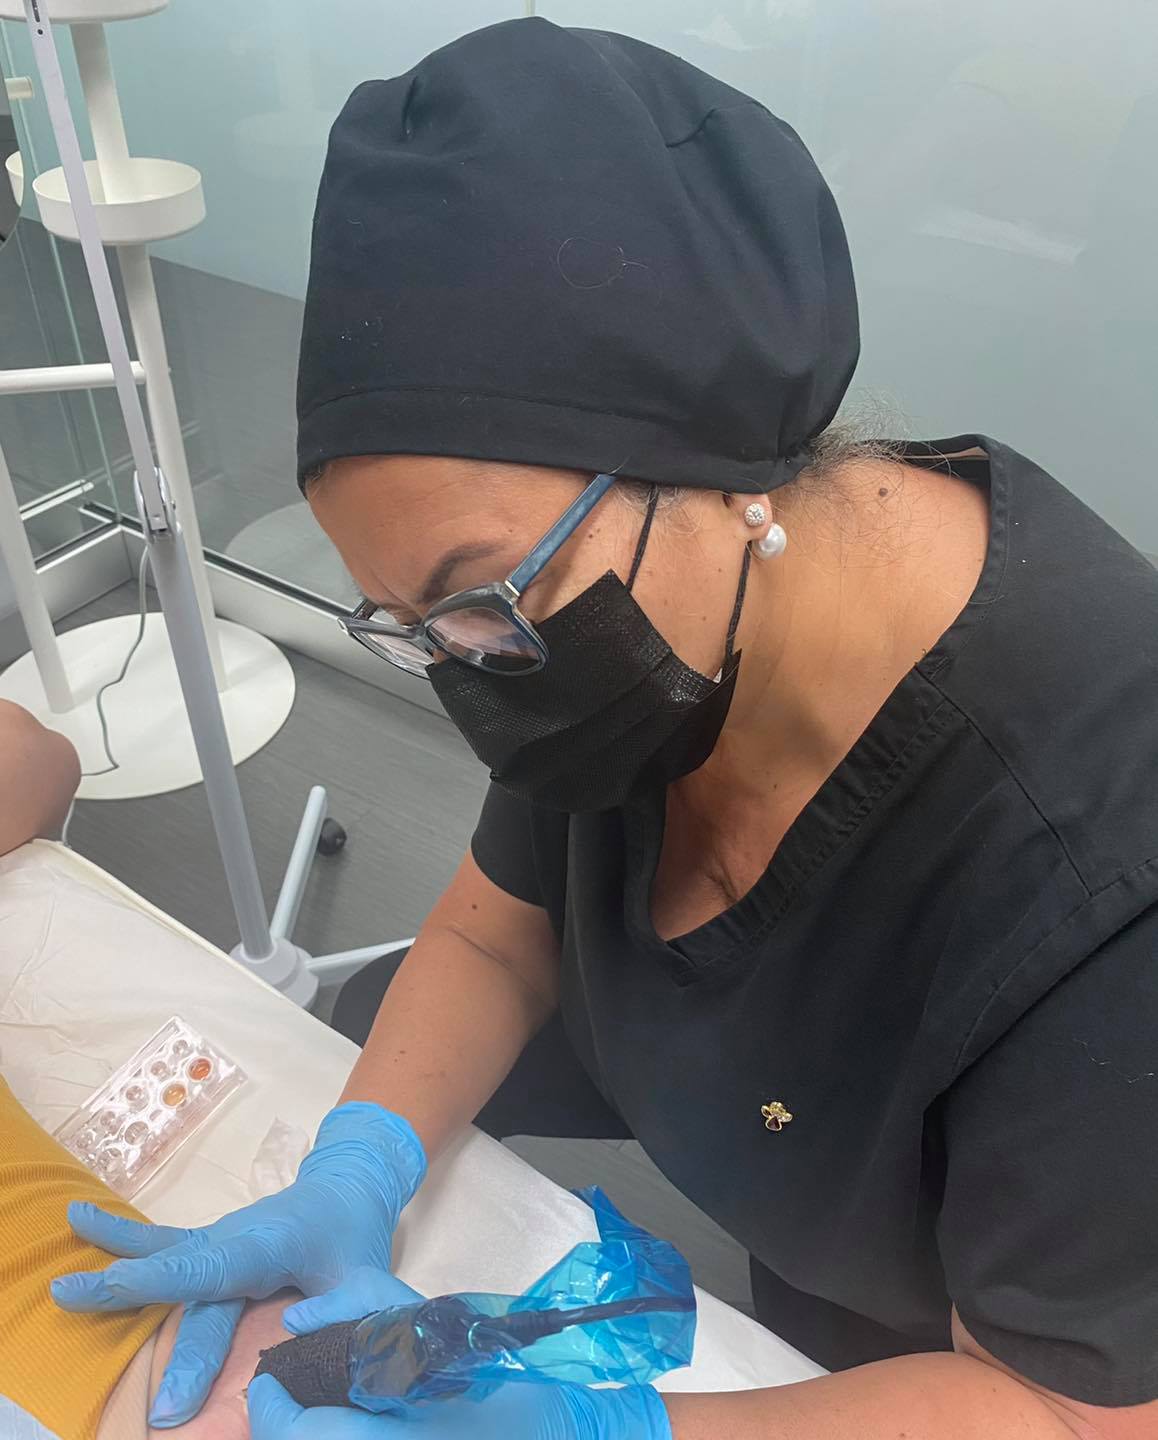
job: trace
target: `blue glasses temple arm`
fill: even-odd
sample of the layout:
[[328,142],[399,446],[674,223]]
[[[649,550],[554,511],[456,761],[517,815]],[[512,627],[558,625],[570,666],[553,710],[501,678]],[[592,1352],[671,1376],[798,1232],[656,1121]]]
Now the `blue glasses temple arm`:
[[508,577],[508,583],[518,595],[522,593],[561,546],[573,533],[615,482],[615,476],[602,473],[596,476],[534,547],[523,561]]

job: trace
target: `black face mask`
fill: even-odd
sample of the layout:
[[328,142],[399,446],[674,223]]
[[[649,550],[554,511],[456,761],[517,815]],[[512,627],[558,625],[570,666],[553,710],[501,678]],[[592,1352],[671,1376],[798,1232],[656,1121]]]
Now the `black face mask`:
[[492,675],[450,658],[430,668],[430,681],[445,710],[500,786],[545,808],[575,813],[616,808],[641,786],[670,783],[704,764],[719,738],[734,691],[740,656],[731,654],[750,562],[747,550],[727,639],[724,668],[718,680],[708,679],[677,658],[629,592],[648,531],[646,525],[627,586],[610,571],[537,628],[550,651],[547,665],[531,675],[513,677]]

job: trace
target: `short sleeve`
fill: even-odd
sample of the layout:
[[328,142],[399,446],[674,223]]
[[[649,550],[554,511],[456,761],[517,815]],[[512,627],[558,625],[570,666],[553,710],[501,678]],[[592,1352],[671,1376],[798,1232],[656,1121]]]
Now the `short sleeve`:
[[1055,986],[958,1080],[945,1100],[946,1186],[938,1236],[950,1294],[967,1329],[982,1346],[1026,1378],[1071,1398],[1103,1407],[1139,1404],[1158,1397],[1158,908],[1132,922]]
[[542,905],[543,901],[535,861],[532,806],[528,802],[521,800],[492,782],[487,793],[471,843],[472,857],[487,878],[510,895],[531,904]]

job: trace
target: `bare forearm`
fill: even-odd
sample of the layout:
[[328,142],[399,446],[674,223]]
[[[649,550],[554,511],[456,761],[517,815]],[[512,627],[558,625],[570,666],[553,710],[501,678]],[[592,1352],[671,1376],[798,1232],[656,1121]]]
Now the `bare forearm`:
[[[469,861],[427,923],[390,985],[365,1048],[350,1077],[342,1100],[371,1100],[407,1118],[431,1157],[478,1113],[557,1004],[557,965],[554,939],[542,913],[503,896],[501,913],[489,920],[485,912],[494,898]],[[509,941],[512,952],[503,948],[504,929],[516,937]]]
[[1018,1381],[969,1356],[945,1353],[902,1357],[784,1387],[724,1394],[671,1395],[665,1397],[675,1440],[777,1440],[971,1440],[1074,1440],[1075,1430],[1045,1400]]

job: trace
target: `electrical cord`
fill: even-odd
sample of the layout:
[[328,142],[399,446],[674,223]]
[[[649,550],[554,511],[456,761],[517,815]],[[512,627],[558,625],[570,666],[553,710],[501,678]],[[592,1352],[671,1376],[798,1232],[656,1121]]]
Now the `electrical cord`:
[[100,687],[96,697],[96,708],[101,730],[103,748],[109,763],[105,769],[81,773],[83,778],[92,778],[110,773],[121,767],[111,752],[107,718],[104,711],[104,697],[107,691],[120,684],[125,678],[132,660],[143,641],[147,619],[146,592],[149,553],[147,547],[143,550],[138,575],[138,601],[139,621],[137,633],[117,676]]
[[[147,577],[149,565],[149,553],[147,545],[142,553],[138,574],[138,615],[139,621],[136,635],[128,651],[118,674],[99,688],[96,697],[96,707],[104,752],[109,763],[105,768],[93,771],[81,771],[81,778],[94,778],[111,773],[120,768],[120,764],[112,753],[107,718],[104,709],[104,698],[107,692],[119,684],[125,679],[132,661],[144,638],[147,619]],[[75,798],[70,805],[61,833],[61,843],[68,845],[68,831],[73,818],[76,803]]]

